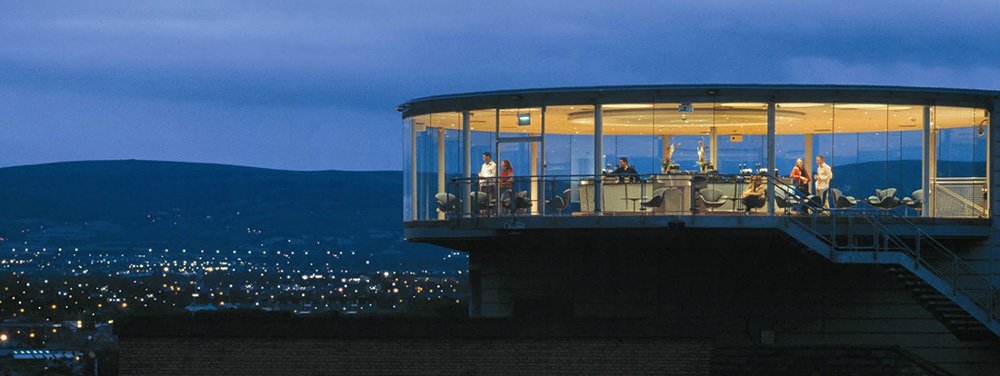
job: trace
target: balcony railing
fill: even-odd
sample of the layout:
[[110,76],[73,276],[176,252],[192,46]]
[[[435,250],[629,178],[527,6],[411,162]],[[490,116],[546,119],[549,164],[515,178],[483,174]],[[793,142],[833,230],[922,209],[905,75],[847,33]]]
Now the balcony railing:
[[[606,215],[763,215],[768,212],[765,198],[745,198],[744,192],[752,182],[753,177],[760,177],[765,190],[770,177],[760,174],[711,174],[635,174],[602,176],[599,188],[593,175],[568,175],[450,178],[433,198],[436,208],[436,219],[511,216],[569,216]],[[826,213],[831,209],[876,209],[903,216],[921,216],[921,202],[895,196],[881,197],[876,196],[853,198],[831,188],[826,194],[826,205],[821,198],[790,185],[786,178],[773,177],[775,213],[779,215]],[[934,184],[936,197],[930,215],[938,217],[982,217],[986,214],[985,180],[980,178],[965,179],[937,179]]]
[[[639,174],[602,176],[599,188],[593,175],[569,175],[451,178],[443,191],[435,195],[438,219],[468,217],[523,216],[545,216],[618,215],[738,215],[767,213],[765,197],[744,198],[744,192],[752,183],[753,177],[760,176],[761,190],[766,190],[768,176],[746,174],[714,174]],[[822,209],[819,199],[791,186],[781,178],[774,178],[776,210],[783,214],[806,213]]]

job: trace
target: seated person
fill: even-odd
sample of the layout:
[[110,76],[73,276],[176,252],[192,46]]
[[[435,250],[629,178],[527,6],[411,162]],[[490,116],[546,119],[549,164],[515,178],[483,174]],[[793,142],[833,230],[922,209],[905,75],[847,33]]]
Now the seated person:
[[617,168],[610,174],[613,176],[618,176],[618,183],[625,183],[625,177],[628,176],[630,182],[639,182],[639,176],[635,168],[628,164],[628,159],[622,156],[619,160],[619,164]]
[[742,195],[742,199],[746,212],[748,213],[752,210],[750,209],[763,207],[765,203],[765,198],[766,186],[763,184],[760,176],[756,175],[751,178],[751,182],[743,192]]

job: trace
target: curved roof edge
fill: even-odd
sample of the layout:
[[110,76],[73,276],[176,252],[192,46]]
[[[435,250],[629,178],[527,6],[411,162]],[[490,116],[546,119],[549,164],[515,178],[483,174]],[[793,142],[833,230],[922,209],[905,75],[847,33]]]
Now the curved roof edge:
[[538,106],[542,104],[583,104],[590,100],[625,101],[639,99],[682,97],[686,100],[697,101],[732,100],[773,96],[782,99],[807,99],[816,101],[829,99],[878,100],[889,102],[918,102],[930,104],[940,103],[961,105],[976,104],[984,105],[988,102],[1000,97],[1000,91],[973,89],[896,86],[854,85],[771,84],[666,84],[662,85],[632,85],[565,87],[496,90],[438,95],[412,99],[396,107],[405,117],[433,112],[466,109],[501,107],[519,107]]

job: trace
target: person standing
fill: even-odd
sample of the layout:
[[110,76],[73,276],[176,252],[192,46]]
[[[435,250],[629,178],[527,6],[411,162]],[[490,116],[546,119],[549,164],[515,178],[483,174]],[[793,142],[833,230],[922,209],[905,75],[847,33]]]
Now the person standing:
[[497,168],[496,163],[492,161],[490,152],[484,152],[482,158],[484,162],[478,175],[480,190],[486,192],[490,201],[495,203],[496,195],[496,186]]
[[810,192],[809,187],[810,179],[809,172],[805,169],[803,160],[799,157],[796,161],[790,175],[791,182],[804,194],[808,195]]
[[823,155],[816,155],[817,170],[815,176],[815,184],[816,194],[820,199],[821,205],[828,208],[828,192],[833,176],[832,168],[825,163],[825,159]]
[[503,160],[501,164],[501,170],[498,181],[499,181],[499,187],[502,189],[512,189],[514,171],[513,173],[512,165],[509,160]]

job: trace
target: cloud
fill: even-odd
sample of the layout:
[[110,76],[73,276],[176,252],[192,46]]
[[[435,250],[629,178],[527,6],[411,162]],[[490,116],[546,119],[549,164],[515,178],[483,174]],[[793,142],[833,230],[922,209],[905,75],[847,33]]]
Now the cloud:
[[[58,119],[60,124],[70,124],[85,137],[110,142],[108,124],[137,124],[114,145],[163,135],[157,127],[173,130],[178,147],[159,151],[155,146],[118,149],[112,156],[188,160],[192,155],[266,167],[335,168],[387,168],[386,159],[399,160],[399,120],[392,106],[415,97],[458,92],[533,87],[667,83],[837,83],[944,86],[996,89],[999,77],[993,63],[1000,50],[993,36],[1000,4],[992,0],[956,3],[828,1],[801,2],[687,1],[595,1],[414,2],[368,1],[363,2],[179,1],[148,3],[111,0],[77,5],[60,2],[0,2],[0,84],[18,105],[5,114],[10,121],[44,118],[63,112],[54,105],[72,107],[75,116]],[[250,121],[273,143],[209,154],[180,147],[221,140],[199,130],[222,129],[237,133],[245,130],[236,125]],[[29,150],[44,150],[49,144],[73,150],[72,141],[53,136],[62,130],[51,121],[28,132],[29,124],[15,124],[25,134],[14,136]],[[304,158],[300,152],[282,153],[282,148],[309,144],[325,158]],[[52,154],[70,158],[104,157],[108,154],[88,149],[72,154]],[[264,155],[254,150],[272,150],[278,155]],[[364,127],[365,139],[351,126]],[[16,161],[30,162],[30,151]],[[192,124],[196,132],[176,124]]]

